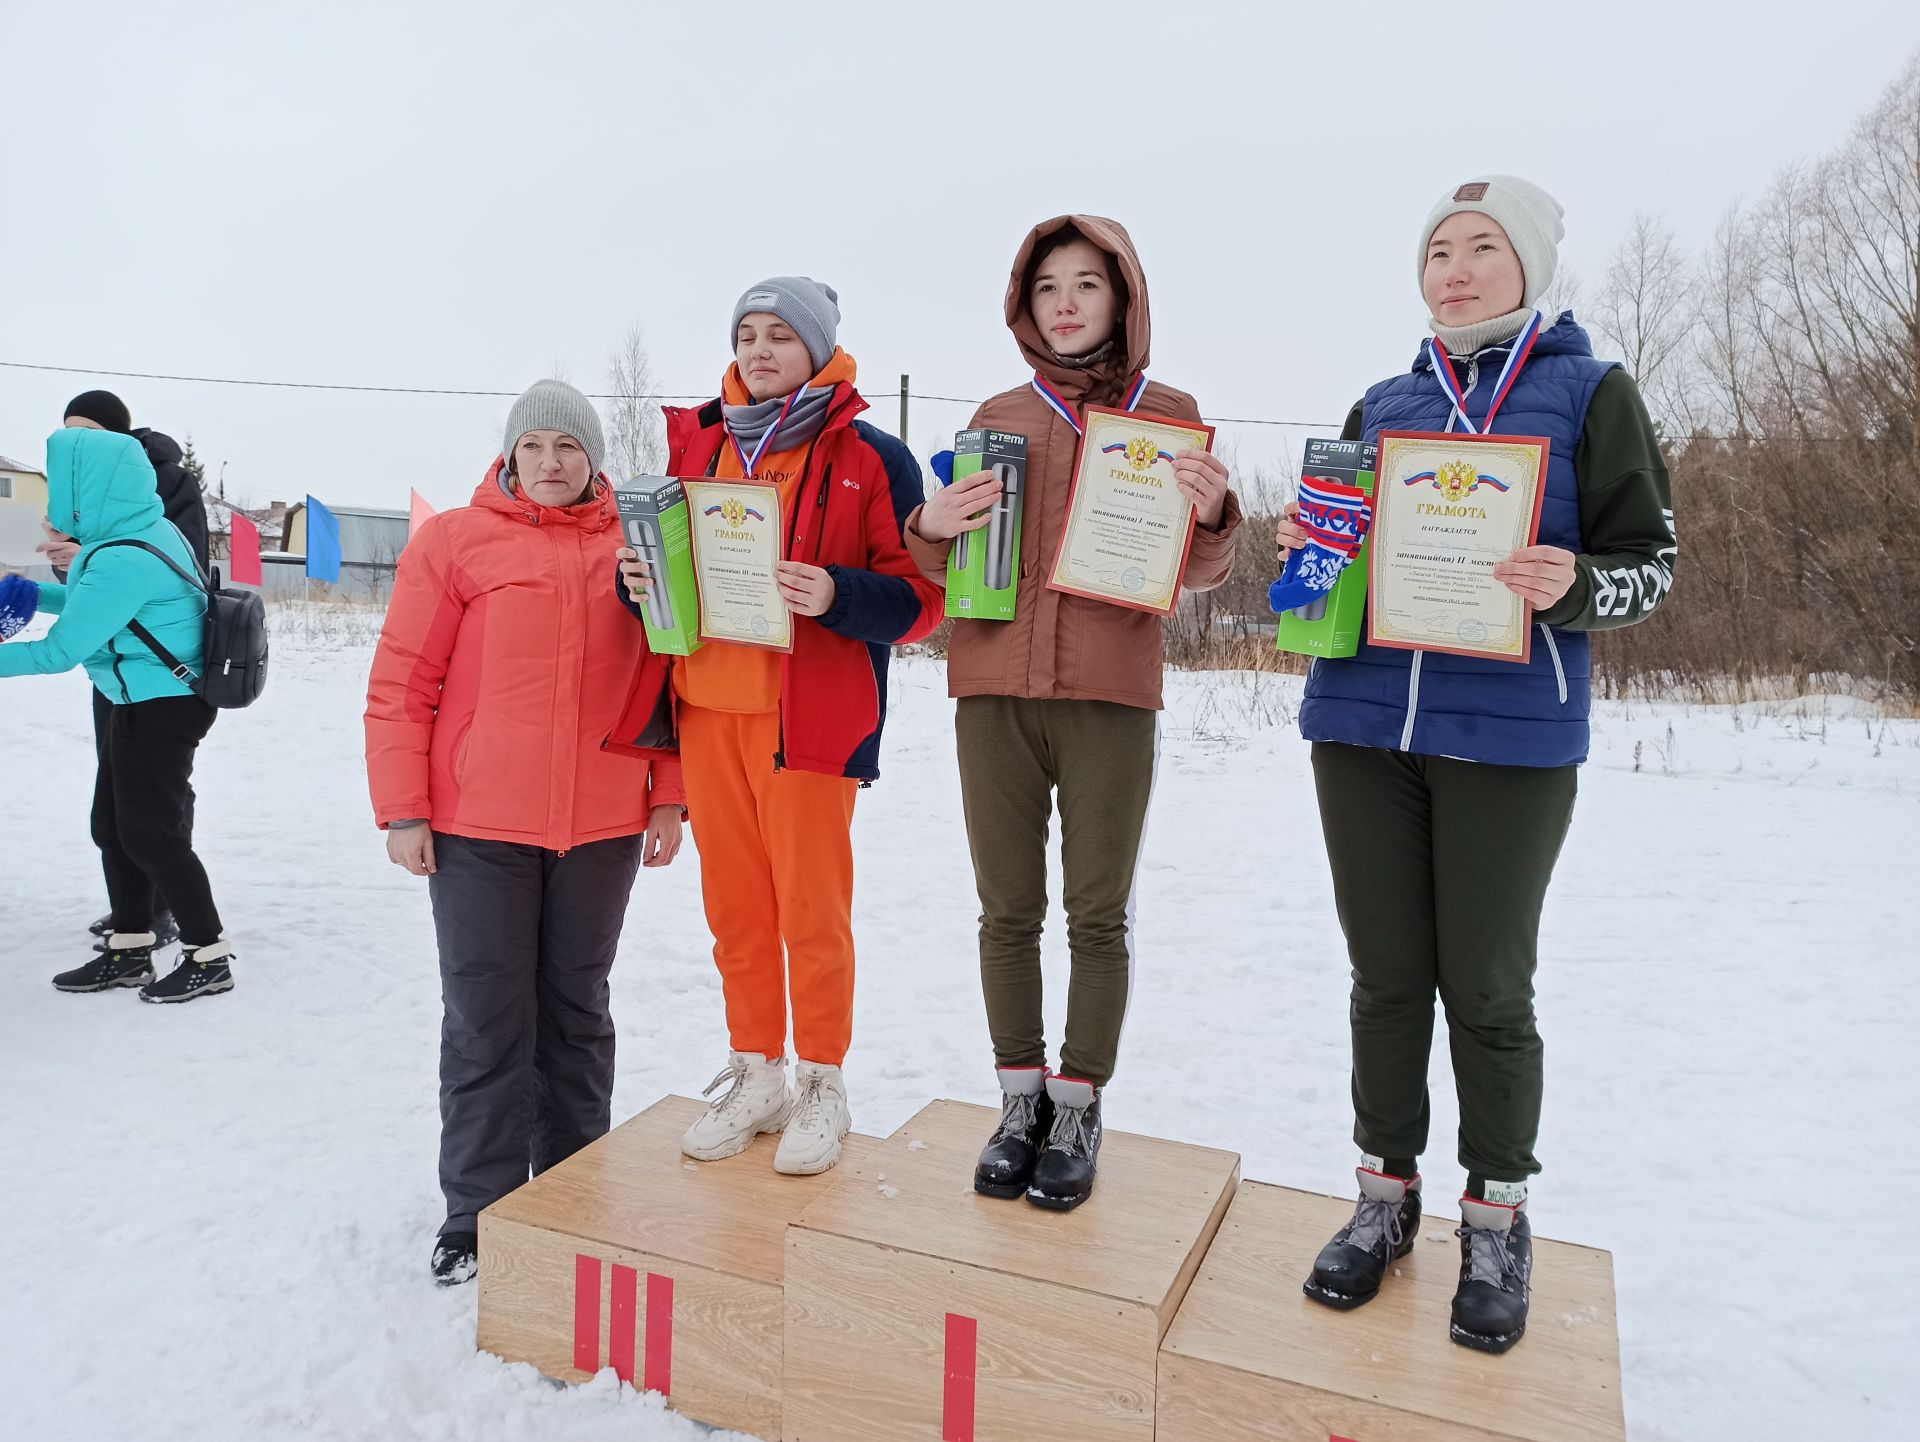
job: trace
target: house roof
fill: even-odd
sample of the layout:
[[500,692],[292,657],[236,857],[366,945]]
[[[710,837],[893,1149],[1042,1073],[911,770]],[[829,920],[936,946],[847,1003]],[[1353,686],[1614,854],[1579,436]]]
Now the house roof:
[[13,460],[4,455],[0,455],[0,470],[19,474],[34,475],[45,475],[38,467],[29,466]]
[[210,498],[205,502],[209,529],[213,534],[226,534],[231,532],[231,514],[237,510],[254,522],[264,537],[279,538],[283,533],[284,511],[276,512],[269,508],[251,508],[237,507],[216,498]]

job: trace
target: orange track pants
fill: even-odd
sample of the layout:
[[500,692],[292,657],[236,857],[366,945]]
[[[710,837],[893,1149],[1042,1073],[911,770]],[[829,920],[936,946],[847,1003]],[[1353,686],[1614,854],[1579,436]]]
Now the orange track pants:
[[853,864],[850,830],[858,784],[855,779],[773,768],[780,735],[778,712],[744,714],[715,711],[682,703],[678,709],[681,752],[692,830],[700,857],[704,903],[723,986],[732,1049],[776,1057],[784,1054],[790,991],[795,1052],[800,1060],[839,1066],[850,1045],[855,968],[851,919]]

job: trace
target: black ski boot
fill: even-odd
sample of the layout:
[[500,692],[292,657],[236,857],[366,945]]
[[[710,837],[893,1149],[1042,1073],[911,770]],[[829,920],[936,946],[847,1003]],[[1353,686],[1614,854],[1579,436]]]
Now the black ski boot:
[[54,987],[66,992],[95,992],[128,987],[143,987],[154,980],[152,955],[155,939],[152,933],[126,934],[108,934],[91,961],[79,967],[58,974],[52,979]]
[[1045,1081],[1045,1091],[1054,1108],[1054,1117],[1025,1195],[1031,1203],[1048,1209],[1064,1211],[1075,1208],[1088,1199],[1093,1188],[1102,1133],[1100,1091],[1089,1082],[1050,1074]]
[[1041,1149],[1052,1126],[1055,1106],[1043,1088],[1048,1072],[1041,1066],[996,1069],[1003,1096],[1003,1109],[999,1126],[977,1161],[973,1188],[981,1194],[998,1198],[1016,1198],[1026,1191],[1032,1180]]
[[1455,1233],[1461,1240],[1462,1261],[1459,1284],[1452,1303],[1450,1334],[1454,1342],[1474,1349],[1504,1354],[1524,1335],[1528,1316],[1532,1254],[1530,1225],[1523,1205],[1509,1206],[1462,1198],[1462,1224]]
[[189,1001],[198,997],[232,990],[234,985],[230,964],[235,957],[229,942],[222,940],[198,948],[184,947],[180,964],[164,978],[142,987],[138,995],[143,1002],[172,1003]]
[[[152,929],[155,935],[154,949],[163,948],[178,940],[179,932],[177,921],[168,911],[160,910],[155,913]],[[89,927],[89,932],[96,937],[95,951],[106,952],[112,931],[110,915],[98,920]]]
[[1422,1212],[1420,1178],[1402,1179],[1359,1167],[1357,1171],[1360,1194],[1354,1217],[1321,1249],[1303,1291],[1310,1298],[1343,1311],[1361,1306],[1377,1295],[1389,1265],[1411,1252],[1420,1225]]
[[472,1232],[454,1232],[436,1237],[430,1265],[436,1284],[442,1287],[458,1286],[472,1280],[477,1274],[477,1234]]

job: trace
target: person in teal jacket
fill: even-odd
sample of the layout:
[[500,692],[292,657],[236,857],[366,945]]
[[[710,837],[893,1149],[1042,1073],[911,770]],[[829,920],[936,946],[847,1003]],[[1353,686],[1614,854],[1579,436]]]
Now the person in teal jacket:
[[[69,425],[47,441],[48,524],[82,542],[64,584],[38,583],[36,607],[58,618],[41,639],[0,644],[0,678],[63,672],[81,664],[114,711],[100,742],[101,783],[94,812],[94,838],[102,850],[114,923],[106,948],[88,963],[53,978],[61,991],[91,992],[138,985],[142,1000],[168,1003],[232,989],[232,948],[225,939],[206,873],[192,846],[194,756],[217,714],[130,629],[136,622],[188,669],[200,666],[206,601],[204,593],[149,550],[105,542],[136,541],[155,548],[191,576],[198,562],[180,532],[165,519],[152,466],[137,439],[85,425]],[[184,954],[178,968],[156,982],[153,964],[155,908],[162,898],[178,921]]]

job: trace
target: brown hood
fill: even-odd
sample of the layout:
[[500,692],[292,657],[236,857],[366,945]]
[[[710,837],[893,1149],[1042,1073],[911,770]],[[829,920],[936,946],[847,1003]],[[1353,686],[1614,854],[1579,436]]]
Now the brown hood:
[[[1148,367],[1150,356],[1150,315],[1145,277],[1128,231],[1119,222],[1099,216],[1062,215],[1037,224],[1024,240],[1015,258],[1005,302],[1005,316],[1027,362],[1070,400],[1118,405],[1131,378]],[[1092,243],[1115,257],[1129,292],[1120,345],[1108,359],[1095,367],[1080,369],[1060,365],[1040,333],[1028,307],[1027,274],[1039,242],[1071,224]]]

